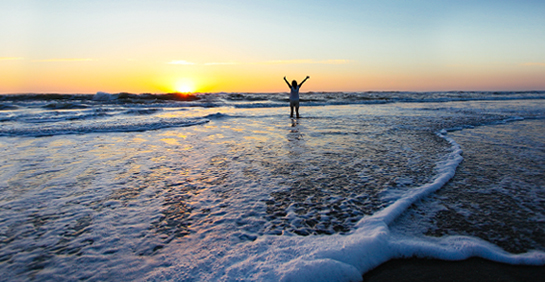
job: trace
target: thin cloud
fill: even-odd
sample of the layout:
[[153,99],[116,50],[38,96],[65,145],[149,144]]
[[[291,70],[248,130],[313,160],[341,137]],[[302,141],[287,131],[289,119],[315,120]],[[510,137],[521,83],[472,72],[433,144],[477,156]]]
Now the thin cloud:
[[545,63],[535,62],[531,62],[522,64],[524,66],[545,66]]
[[331,60],[319,60],[301,59],[298,60],[279,60],[259,62],[248,63],[230,62],[212,62],[200,64],[195,63],[183,60],[178,60],[172,61],[166,64],[183,65],[201,65],[207,66],[230,65],[263,65],[286,64],[325,64],[329,65],[348,64],[353,61],[341,59]]
[[80,62],[93,61],[93,59],[87,58],[55,58],[53,59],[36,60],[33,62]]
[[181,65],[202,65],[206,66],[223,65],[235,65],[239,63],[231,62],[211,62],[202,64],[198,64],[196,63],[183,60],[176,60],[169,62],[166,64]]
[[223,65],[236,65],[239,63],[231,62],[213,62],[209,63],[205,63],[204,65],[206,66]]
[[195,63],[186,61],[184,60],[176,60],[172,61],[166,64],[181,65],[195,65]]
[[330,65],[337,64],[347,64],[351,62],[350,60],[339,59],[333,60],[323,60],[317,61],[319,60],[302,59],[304,60],[279,60],[262,62],[261,64],[332,64]]
[[22,60],[25,58],[19,57],[0,57],[0,61],[18,60]]

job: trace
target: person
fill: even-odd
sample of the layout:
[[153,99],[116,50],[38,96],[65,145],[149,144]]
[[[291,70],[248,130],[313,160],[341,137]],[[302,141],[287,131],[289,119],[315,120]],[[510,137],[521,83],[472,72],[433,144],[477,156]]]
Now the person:
[[290,117],[293,118],[294,110],[295,108],[296,116],[298,119],[300,117],[299,112],[299,90],[300,88],[306,80],[310,78],[308,75],[299,85],[296,80],[293,80],[291,84],[287,81],[286,77],[284,77],[284,80],[290,89],[291,90],[290,95]]

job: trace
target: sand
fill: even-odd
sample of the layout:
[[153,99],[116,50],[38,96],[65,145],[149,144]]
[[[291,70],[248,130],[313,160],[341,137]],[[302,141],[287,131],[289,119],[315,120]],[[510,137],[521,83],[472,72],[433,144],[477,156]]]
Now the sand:
[[364,281],[369,282],[396,281],[438,281],[440,282],[453,281],[461,282],[466,281],[477,281],[482,282],[495,281],[508,282],[515,281],[545,281],[545,266],[520,266],[498,263],[478,258],[472,258],[461,261],[446,261],[430,259],[421,259],[412,258],[408,259],[399,259],[391,260],[366,273],[363,277]]

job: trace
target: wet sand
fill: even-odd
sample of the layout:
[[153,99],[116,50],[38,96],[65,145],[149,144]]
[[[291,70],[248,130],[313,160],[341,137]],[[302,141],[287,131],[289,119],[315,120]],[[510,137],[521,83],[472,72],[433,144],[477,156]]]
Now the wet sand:
[[459,282],[470,281],[488,282],[489,281],[499,282],[526,281],[545,281],[545,266],[521,266],[498,263],[478,258],[472,258],[461,261],[446,261],[430,259],[423,259],[411,258],[409,259],[397,259],[391,260],[366,273],[363,277],[363,281],[368,282],[379,282],[394,281],[398,282],[417,281]]

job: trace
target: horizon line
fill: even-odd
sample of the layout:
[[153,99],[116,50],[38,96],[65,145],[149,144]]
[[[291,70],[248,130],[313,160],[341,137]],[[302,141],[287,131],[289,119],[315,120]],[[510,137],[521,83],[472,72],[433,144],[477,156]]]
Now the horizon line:
[[[98,93],[105,93],[114,95],[119,94],[144,95],[149,94],[155,95],[168,94],[183,94],[187,95],[212,94],[238,94],[242,93],[249,94],[266,94],[285,93],[289,93],[289,91],[278,91],[262,92],[240,91],[224,92],[226,91],[210,92],[201,92],[197,91],[193,92],[180,92],[176,91],[168,92],[142,92],[138,93],[122,91],[120,92],[115,92],[97,91],[93,93],[85,92],[31,92],[9,93],[0,93],[0,95],[95,95]],[[545,92],[545,89],[533,89],[531,90],[427,90],[423,91],[405,90],[372,90],[350,91],[312,91],[300,92],[303,93],[389,93],[387,92],[396,93],[404,92],[409,93],[432,93],[441,92],[445,93],[466,92],[496,92],[500,93],[505,92],[521,93],[536,92]]]

